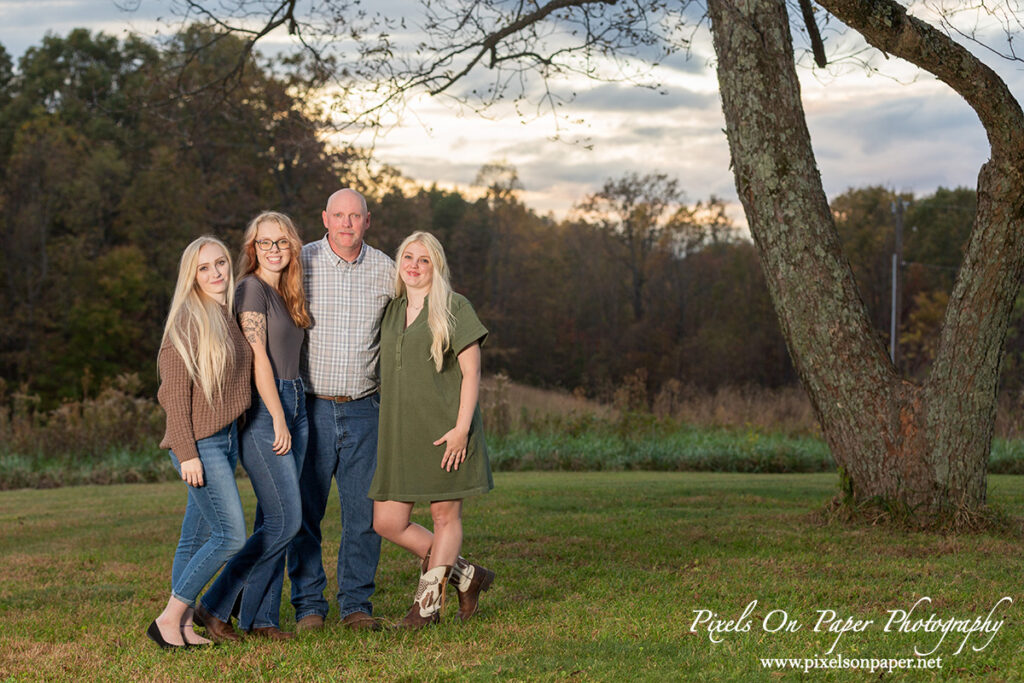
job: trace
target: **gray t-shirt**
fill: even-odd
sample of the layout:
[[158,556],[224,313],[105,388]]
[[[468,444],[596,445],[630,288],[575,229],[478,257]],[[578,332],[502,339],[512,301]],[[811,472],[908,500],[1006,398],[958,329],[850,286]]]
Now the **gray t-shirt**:
[[299,378],[299,357],[305,334],[303,329],[295,325],[280,294],[275,289],[252,273],[237,284],[235,299],[236,313],[249,312],[263,313],[266,317],[267,331],[267,349],[275,379],[289,380]]

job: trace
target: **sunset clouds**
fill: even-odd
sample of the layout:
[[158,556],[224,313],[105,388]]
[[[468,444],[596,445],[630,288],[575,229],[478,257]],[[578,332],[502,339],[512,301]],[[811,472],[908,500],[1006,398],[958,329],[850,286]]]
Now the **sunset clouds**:
[[[679,178],[692,202],[715,193],[731,202],[734,215],[739,218],[710,49],[706,35],[697,34],[689,55],[673,55],[648,74],[645,82],[660,84],[655,88],[577,79],[556,84],[563,103],[553,112],[526,105],[498,104],[484,118],[448,99],[417,96],[410,99],[400,122],[375,136],[376,156],[419,182],[469,187],[481,165],[502,158],[518,168],[526,202],[540,212],[554,211],[560,217],[586,193],[595,190],[606,178],[632,171],[668,173]],[[826,191],[830,197],[850,187],[877,183],[925,195],[939,187],[972,186],[989,150],[981,124],[967,104],[944,85],[900,61],[875,57],[872,63],[884,76],[856,67],[831,68],[826,72],[800,69],[807,117]],[[0,3],[0,42],[15,59],[50,31],[62,35],[79,25],[123,38],[129,29],[149,35],[170,30],[156,20],[172,18],[168,3],[143,0],[133,12],[121,12],[111,0],[36,0]],[[999,71],[1019,98],[1024,79],[1011,64],[982,53],[983,59]],[[856,37],[825,35],[835,54],[857,53]],[[288,43],[283,33],[259,45],[264,54],[272,54]],[[472,76],[479,85],[488,75],[484,70]],[[357,144],[370,142],[369,135],[353,139]],[[410,19],[409,35],[416,33]]]

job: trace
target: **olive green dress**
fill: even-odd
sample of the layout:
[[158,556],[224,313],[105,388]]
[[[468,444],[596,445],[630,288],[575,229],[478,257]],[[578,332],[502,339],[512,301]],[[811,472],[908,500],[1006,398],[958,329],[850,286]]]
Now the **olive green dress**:
[[461,499],[489,491],[493,485],[479,406],[475,409],[471,424],[466,458],[458,470],[446,471],[440,467],[446,444],[434,446],[434,442],[455,426],[459,409],[462,375],[456,356],[474,342],[483,343],[488,333],[465,296],[452,293],[451,310],[454,317],[450,348],[446,351],[441,372],[437,372],[430,354],[431,335],[427,320],[429,299],[414,321],[405,329],[407,298],[403,296],[392,300],[385,310],[381,326],[380,359],[381,393],[377,467],[369,493],[371,499],[410,502]]

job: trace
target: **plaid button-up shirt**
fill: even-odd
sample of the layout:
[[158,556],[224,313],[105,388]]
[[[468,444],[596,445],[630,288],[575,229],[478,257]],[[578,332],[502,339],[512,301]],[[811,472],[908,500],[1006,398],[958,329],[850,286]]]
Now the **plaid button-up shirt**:
[[393,297],[396,268],[390,257],[364,242],[358,258],[351,264],[335,254],[325,237],[302,248],[305,290],[312,322],[308,329],[301,359],[301,374],[307,392],[317,395],[363,397],[377,391],[379,383],[378,373],[380,326],[384,308]]

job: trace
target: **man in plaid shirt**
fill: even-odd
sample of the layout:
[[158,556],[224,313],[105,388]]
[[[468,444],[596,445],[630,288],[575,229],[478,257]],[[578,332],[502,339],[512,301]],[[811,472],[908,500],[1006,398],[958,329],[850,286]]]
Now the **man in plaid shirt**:
[[364,197],[353,189],[343,189],[332,194],[321,217],[327,232],[323,239],[303,246],[304,285],[312,321],[302,355],[301,374],[305,386],[310,436],[300,475],[303,515],[302,527],[289,548],[288,561],[298,631],[321,628],[329,608],[323,593],[327,582],[322,562],[320,526],[325,513],[332,478],[336,480],[341,506],[342,533],[337,565],[338,599],[343,626],[379,630],[380,625],[372,616],[371,598],[380,551],[380,537],[372,530],[373,503],[367,496],[376,465],[379,401],[378,363],[380,323],[385,306],[394,295],[395,265],[391,258],[362,241],[371,221]]

